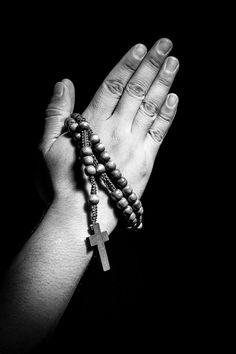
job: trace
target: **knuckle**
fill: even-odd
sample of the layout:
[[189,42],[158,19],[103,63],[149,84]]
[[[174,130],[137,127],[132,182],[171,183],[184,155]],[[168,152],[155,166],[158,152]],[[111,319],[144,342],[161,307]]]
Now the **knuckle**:
[[140,107],[142,111],[146,114],[151,117],[154,117],[156,114],[158,110],[158,108],[156,104],[149,100],[144,100],[141,105]]
[[142,99],[144,98],[146,91],[143,84],[138,82],[130,82],[127,86],[127,92],[132,96]]
[[121,81],[115,79],[111,79],[104,82],[105,87],[109,90],[108,91],[115,95],[120,97],[122,95],[124,87]]
[[164,138],[164,134],[160,129],[156,128],[157,129],[151,129],[150,128],[149,133],[154,141],[160,143],[162,142]]

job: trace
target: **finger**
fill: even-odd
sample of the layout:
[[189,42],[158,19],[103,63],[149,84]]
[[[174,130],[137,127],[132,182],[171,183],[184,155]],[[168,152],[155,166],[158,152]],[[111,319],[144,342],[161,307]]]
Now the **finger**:
[[137,44],[129,50],[126,54],[121,60],[113,69],[105,79],[93,98],[89,105],[84,114],[89,120],[89,112],[96,110],[105,119],[112,115],[112,113],[119,100],[128,81],[135,71],[139,65],[146,53],[146,47],[142,44]]
[[138,69],[129,81],[122,97],[120,100],[116,110],[119,114],[121,122],[122,121],[130,127],[139,107],[149,88],[159,71],[165,58],[172,48],[172,42],[166,38],[162,38],[154,45],[145,57]]
[[167,97],[164,103],[161,108],[159,113],[156,119],[155,119],[146,136],[145,143],[148,151],[152,152],[156,154],[164,138],[168,131],[168,130],[172,123],[175,116],[177,109],[178,101],[178,96],[172,93],[167,96]]
[[45,125],[43,137],[41,147],[44,153],[48,151],[54,142],[60,135],[63,129],[65,119],[73,112],[75,96],[74,85],[69,79],[65,79],[60,82],[56,83],[53,95],[49,104],[46,111]]
[[140,139],[145,138],[148,131],[156,117],[160,109],[164,102],[172,84],[179,68],[179,62],[177,58],[173,57],[168,57],[165,62],[155,80],[151,86],[145,98],[142,102],[135,118],[133,121],[132,130],[133,133],[140,136]]

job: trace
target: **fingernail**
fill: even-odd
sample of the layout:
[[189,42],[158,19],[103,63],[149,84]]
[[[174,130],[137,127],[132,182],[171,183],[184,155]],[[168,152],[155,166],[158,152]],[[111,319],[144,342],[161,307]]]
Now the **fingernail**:
[[157,52],[161,55],[166,55],[172,48],[172,43],[169,39],[163,38],[164,39],[160,39],[157,44],[156,48]]
[[63,95],[64,87],[63,83],[59,82],[55,84],[54,89],[54,95],[60,97]]
[[177,68],[179,64],[179,63],[178,59],[174,57],[168,57],[165,63],[165,69],[170,72],[174,72]]
[[169,94],[167,98],[167,105],[172,108],[173,107],[177,104],[178,100],[178,96],[174,94]]
[[137,44],[134,49],[133,54],[135,58],[140,60],[141,59],[145,56],[147,50],[145,46],[142,44]]

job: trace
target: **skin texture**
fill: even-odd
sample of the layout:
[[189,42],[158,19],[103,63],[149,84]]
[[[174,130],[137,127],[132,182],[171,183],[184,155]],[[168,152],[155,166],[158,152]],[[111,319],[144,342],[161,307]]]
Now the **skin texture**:
[[[175,57],[166,57],[172,47],[171,41],[167,39],[160,39],[145,56],[146,48],[140,44],[132,48],[122,59],[106,78],[83,114],[90,124],[94,132],[99,135],[111,157],[140,197],[143,192],[151,173],[156,154],[175,114],[178,98],[174,93],[167,97],[168,92],[180,65]],[[75,160],[74,149],[67,137],[61,135],[65,118],[73,112],[75,95],[72,82],[66,79],[56,85],[56,89],[63,95],[54,96],[48,108],[47,113],[45,133],[41,147],[50,170],[56,196],[61,197],[75,197],[77,187],[74,178],[72,166]],[[101,202],[104,206],[107,197],[102,195]],[[159,112],[158,116],[153,116],[154,109]],[[145,104],[141,105],[144,94],[145,96]],[[105,210],[110,213],[109,209]]]
[[[70,140],[63,132],[64,121],[74,111],[75,91],[72,81],[65,79],[55,85],[53,96],[46,112],[45,129],[40,148],[49,171],[54,192],[54,197],[42,222],[18,255],[6,276],[6,282],[2,285],[0,311],[0,335],[3,339],[2,344],[3,352],[15,353],[20,351],[25,352],[38,344],[54,330],[67,306],[92,256],[92,252],[87,250],[85,240],[88,235],[87,215],[84,207],[86,200],[83,184],[77,185],[74,173],[75,152]],[[90,124],[94,132],[98,134],[110,155],[140,198],[150,177],[156,155],[176,113],[178,98],[175,94],[167,94],[178,70],[179,64],[177,59],[168,55],[173,45],[169,39],[161,39],[147,52],[144,45],[139,44],[131,48],[105,79],[83,114]],[[100,189],[99,220],[102,230],[107,230],[109,235],[116,226],[117,219],[105,193]],[[85,181],[85,190],[90,187]]]

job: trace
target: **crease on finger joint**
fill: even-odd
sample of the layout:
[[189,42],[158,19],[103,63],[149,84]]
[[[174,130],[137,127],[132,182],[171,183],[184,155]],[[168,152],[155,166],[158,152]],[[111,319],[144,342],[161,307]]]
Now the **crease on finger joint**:
[[153,128],[149,129],[149,132],[148,132],[154,141],[160,143],[163,141],[165,134],[159,129],[151,129]]
[[157,105],[154,103],[150,101],[144,100],[140,106],[141,111],[142,111],[147,115],[152,118],[157,116],[156,115],[158,110],[158,109]]
[[124,87],[123,86],[122,82],[116,79],[109,79],[104,82],[105,87],[113,94],[120,97],[122,95]]
[[126,89],[129,95],[130,95],[136,98],[140,99],[144,99],[145,95],[145,91],[143,87],[141,87],[143,86],[137,83],[132,83],[132,82],[128,84]]

